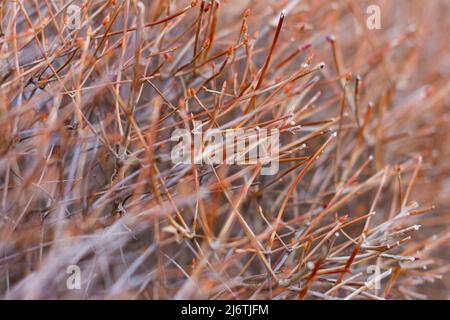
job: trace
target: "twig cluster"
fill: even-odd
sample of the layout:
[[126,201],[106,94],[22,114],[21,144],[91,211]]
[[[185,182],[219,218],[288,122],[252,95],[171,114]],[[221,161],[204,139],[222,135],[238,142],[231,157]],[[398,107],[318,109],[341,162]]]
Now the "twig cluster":
[[[267,299],[422,299],[448,296],[443,278],[448,272],[449,256],[442,255],[449,242],[449,76],[448,48],[441,33],[449,28],[447,1],[383,1],[383,30],[367,30],[364,1],[342,0],[331,5],[323,1],[155,1],[117,0],[25,1],[1,1],[0,12],[0,292],[3,298],[24,298]],[[203,129],[277,129],[280,133],[279,172],[272,176],[259,175],[263,164],[242,166],[226,164],[176,164],[170,160],[175,143],[170,136],[178,128],[194,130],[194,121],[201,121]],[[67,266],[78,265],[81,271],[81,290],[67,290]],[[73,3],[81,8],[81,25],[74,29],[68,28],[66,8]]]

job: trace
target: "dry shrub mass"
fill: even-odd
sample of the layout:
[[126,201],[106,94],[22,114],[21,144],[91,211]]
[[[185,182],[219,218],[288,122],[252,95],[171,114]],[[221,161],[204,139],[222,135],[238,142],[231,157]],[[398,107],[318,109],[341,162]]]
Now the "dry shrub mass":
[[[450,181],[449,86],[450,63],[448,41],[449,1],[369,1],[341,0],[333,2],[313,0],[253,1],[86,0],[20,0],[0,2],[0,295],[4,298],[58,299],[81,298],[169,299],[178,298],[235,299],[409,299],[448,298]],[[176,143],[170,139],[174,129],[193,129],[194,121],[202,121],[204,128],[236,129],[257,128],[280,130],[280,171],[272,176],[260,175],[261,165],[173,165],[170,156]],[[381,30],[368,30],[366,8],[372,3],[381,6]],[[67,268],[73,264],[81,269],[81,290],[66,288]],[[81,8],[81,26],[71,30],[66,9],[74,4]]]

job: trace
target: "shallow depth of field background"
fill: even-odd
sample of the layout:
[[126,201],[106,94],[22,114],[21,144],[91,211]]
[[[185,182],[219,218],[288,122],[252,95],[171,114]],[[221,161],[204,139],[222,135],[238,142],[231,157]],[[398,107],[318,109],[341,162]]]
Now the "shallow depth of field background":
[[[0,71],[0,297],[7,299],[174,299],[346,299],[450,299],[450,47],[448,42],[450,2],[446,0],[325,1],[313,0],[221,0],[214,23],[207,23],[211,7],[203,15],[203,25],[195,42],[200,3],[172,19],[140,29],[138,8],[145,8],[141,24],[158,21],[189,6],[190,1],[132,1],[90,1],[82,16],[91,20],[78,31],[65,30],[63,13],[56,13],[67,1],[6,1],[1,4]],[[170,160],[170,135],[175,128],[192,127],[192,118],[210,123],[213,113],[219,125],[237,128],[256,126],[281,129],[282,159],[278,177],[258,176],[256,167],[220,166],[174,166]],[[366,289],[370,265],[393,270],[378,290]],[[283,8],[287,13],[260,88],[254,89],[265,65]],[[381,30],[368,30],[366,8],[372,4],[381,8]],[[81,269],[81,290],[67,289],[67,268],[73,264]],[[362,234],[371,207],[377,213],[370,217],[369,236],[379,226],[380,236],[366,241]],[[357,75],[360,79],[358,124],[354,111]],[[339,288],[333,287],[359,272],[361,276]],[[413,213],[397,222],[395,216],[407,209]],[[125,16],[133,30],[123,35]],[[289,131],[290,119],[301,128],[297,132]],[[47,18],[49,2],[56,22]],[[269,88],[252,99],[250,93]],[[246,120],[246,107],[255,114]],[[102,34],[116,32],[104,42]],[[302,175],[291,194],[290,186]],[[312,157],[323,146],[321,157]]]

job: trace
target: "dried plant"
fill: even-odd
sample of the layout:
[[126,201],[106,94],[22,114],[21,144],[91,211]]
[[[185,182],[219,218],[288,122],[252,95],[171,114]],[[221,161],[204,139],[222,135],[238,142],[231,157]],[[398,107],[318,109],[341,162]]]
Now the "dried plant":
[[[21,0],[0,2],[0,292],[3,298],[55,299],[177,299],[407,299],[448,298],[450,178],[449,90],[450,61],[446,30],[450,30],[449,1],[373,1],[382,9],[381,30],[369,30],[366,25],[368,1],[340,0],[332,3],[316,0],[251,1],[91,0]],[[259,174],[264,164],[243,165],[221,164],[173,164],[170,156],[176,144],[171,138],[176,129],[194,130],[194,121],[201,121],[204,129],[277,129],[280,133],[279,172],[272,176]],[[70,265],[80,268],[81,289],[67,288]],[[79,8],[80,25],[72,29],[69,9]]]

